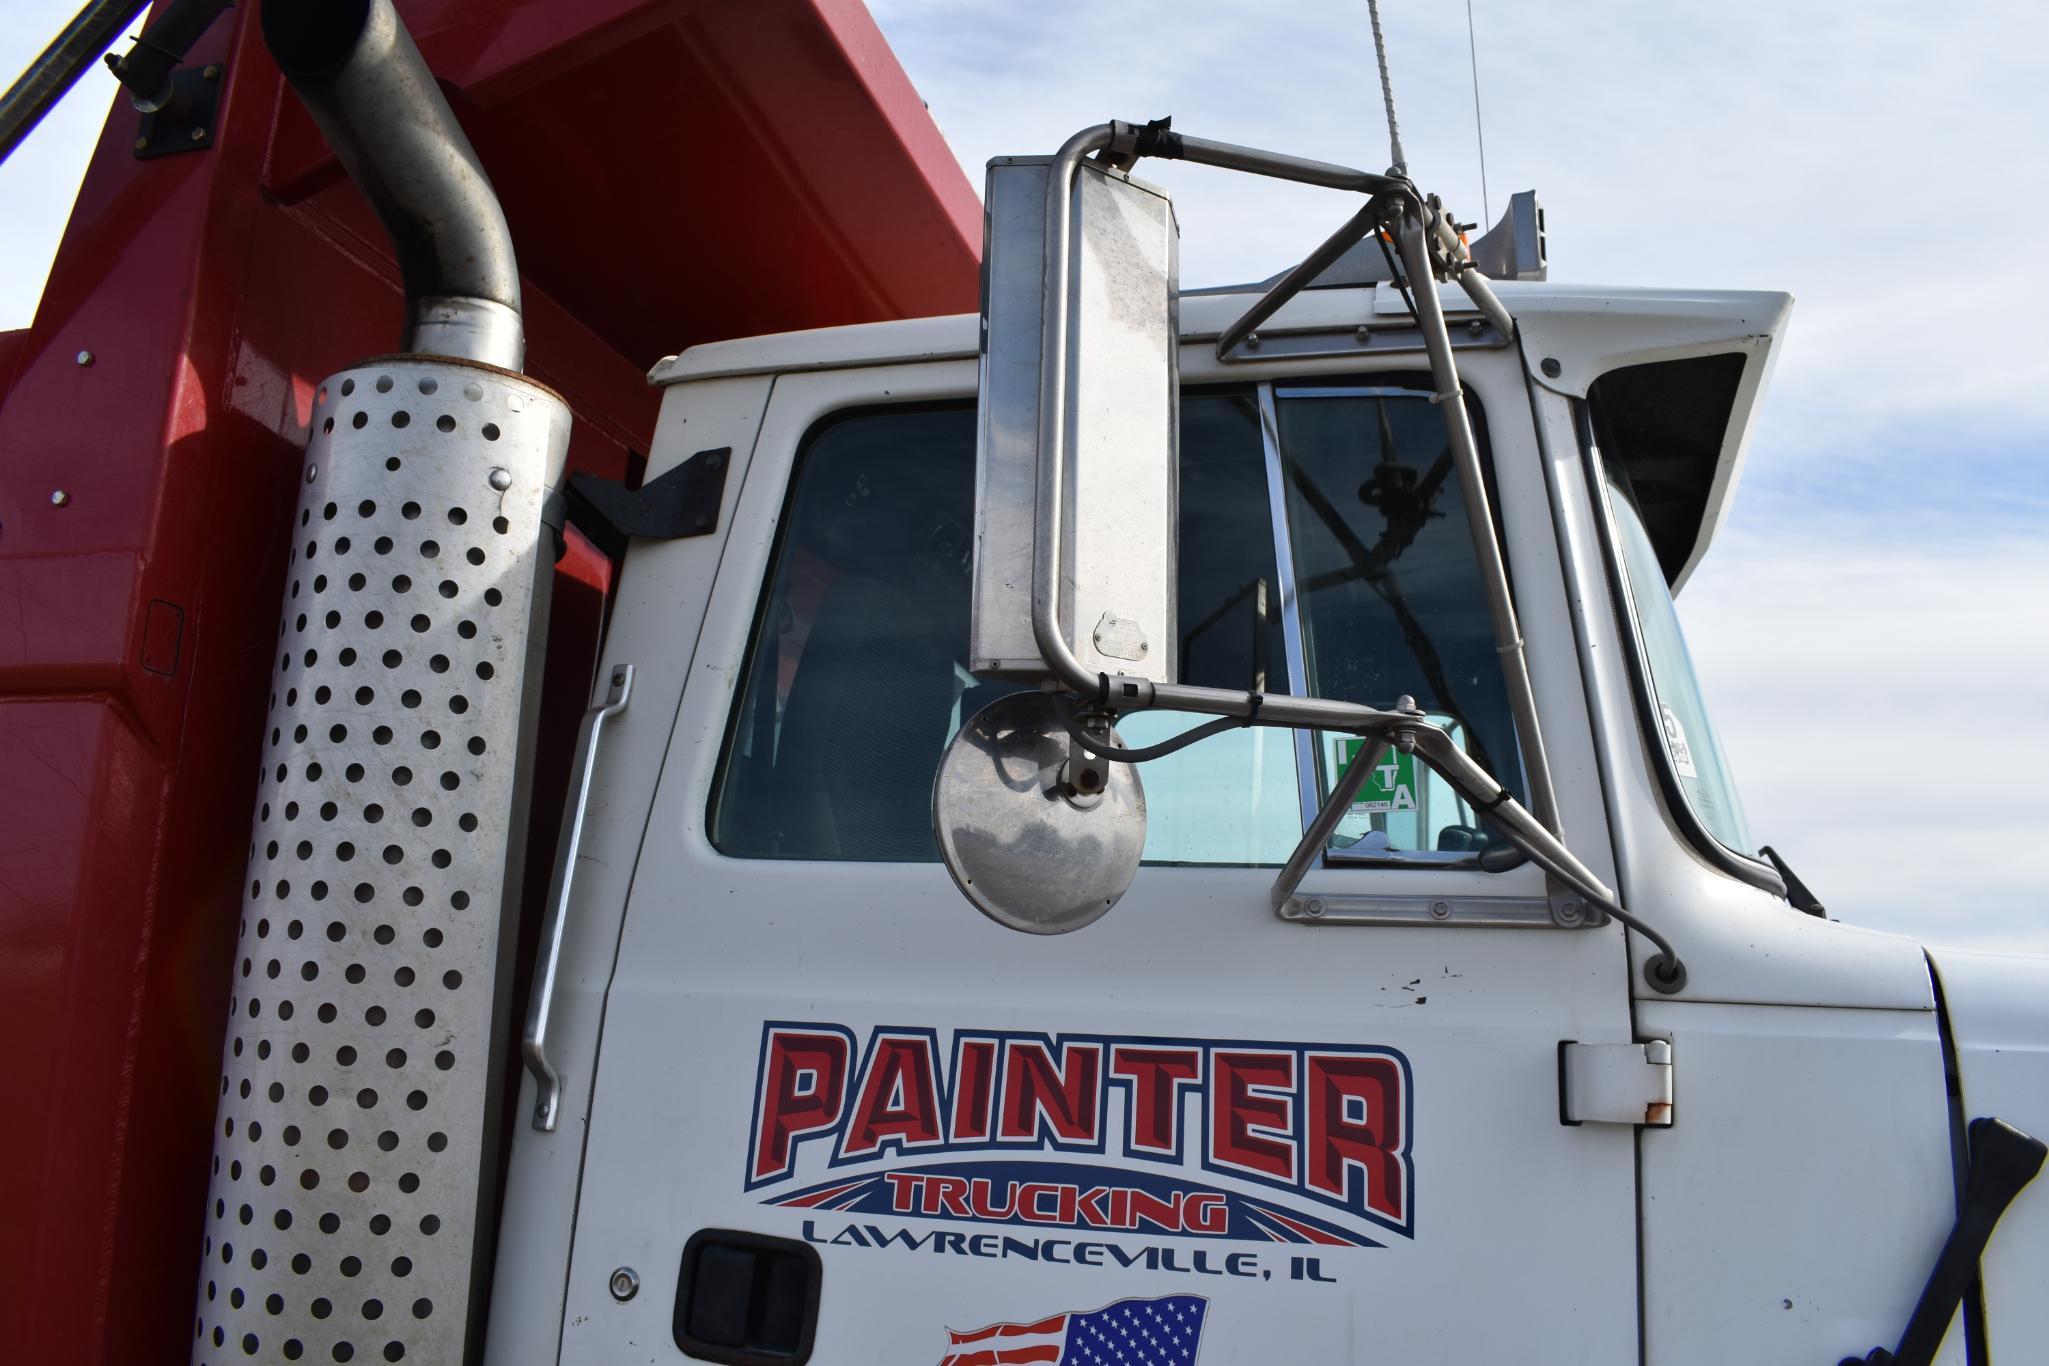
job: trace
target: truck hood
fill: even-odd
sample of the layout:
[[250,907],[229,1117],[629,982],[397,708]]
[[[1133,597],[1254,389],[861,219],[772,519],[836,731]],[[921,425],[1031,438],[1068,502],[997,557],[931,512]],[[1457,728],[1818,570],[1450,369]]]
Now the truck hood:
[[[1934,948],[1929,951],[1955,1048],[1965,1121],[1993,1115],[2038,1138],[2049,1137],[2049,957]],[[2049,1177],[2039,1178],[2019,1194],[1995,1230],[1981,1264],[1992,1361],[2049,1361],[2049,1299],[2040,1292],[2049,1271]]]

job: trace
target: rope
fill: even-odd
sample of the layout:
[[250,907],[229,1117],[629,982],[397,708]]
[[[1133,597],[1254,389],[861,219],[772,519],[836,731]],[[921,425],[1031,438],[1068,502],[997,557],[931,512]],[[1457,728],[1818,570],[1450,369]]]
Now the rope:
[[1401,144],[1387,59],[1377,0],[1367,0],[1389,132],[1392,161],[1390,175],[1406,178],[1407,170],[1405,155]]

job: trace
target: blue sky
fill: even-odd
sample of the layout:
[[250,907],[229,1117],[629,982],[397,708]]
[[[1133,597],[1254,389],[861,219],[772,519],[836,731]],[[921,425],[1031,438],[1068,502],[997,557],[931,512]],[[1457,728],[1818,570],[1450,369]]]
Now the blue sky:
[[[1604,1],[1536,6],[1473,0],[1490,185],[1497,214],[1509,191],[1535,187],[1546,202],[1555,280],[1790,290],[1796,309],[1731,521],[1679,605],[1756,834],[1777,846],[1840,917],[1941,942],[2001,942],[2049,950],[2049,334],[2033,313],[2049,295],[2049,256],[2035,242],[2049,214],[2048,10],[2038,4],[1738,3],[1685,7]],[[1387,148],[1364,3],[1305,3],[874,0],[876,17],[976,185],[988,156],[1049,151],[1080,125],[1172,113],[1185,131],[1379,168]],[[1383,9],[1411,171],[1469,218],[1481,210],[1464,5],[1388,0]],[[1292,262],[1350,211],[1341,197],[1176,165],[1147,170],[1176,193],[1188,285],[1261,278]],[[95,71],[0,172],[0,327],[24,326],[113,88]],[[76,6],[76,0],[0,0],[0,67],[17,72]]]

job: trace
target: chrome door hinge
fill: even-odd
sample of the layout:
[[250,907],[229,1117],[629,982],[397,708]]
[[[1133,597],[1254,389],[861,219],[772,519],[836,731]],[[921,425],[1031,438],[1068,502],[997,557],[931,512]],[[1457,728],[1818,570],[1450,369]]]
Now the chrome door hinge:
[[1606,1123],[1669,1127],[1673,1121],[1674,1089],[1671,1044],[1665,1040],[1617,1044],[1586,1044],[1568,1040],[1559,1044],[1560,1119],[1563,1124]]

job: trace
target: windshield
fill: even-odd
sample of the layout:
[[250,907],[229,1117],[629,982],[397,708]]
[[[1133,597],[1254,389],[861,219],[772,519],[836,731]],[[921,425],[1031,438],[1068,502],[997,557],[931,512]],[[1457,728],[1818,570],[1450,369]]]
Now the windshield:
[[1630,611],[1635,620],[1653,714],[1650,719],[1669,773],[1695,816],[1717,842],[1746,856],[1753,846],[1731,772],[1709,718],[1661,565],[1625,474],[1603,462],[1604,483]]

